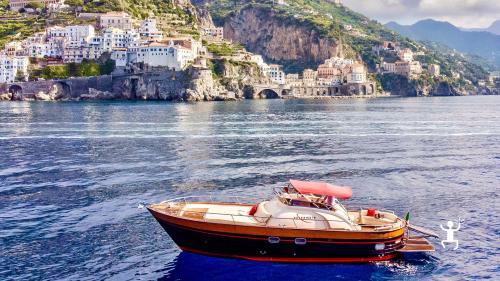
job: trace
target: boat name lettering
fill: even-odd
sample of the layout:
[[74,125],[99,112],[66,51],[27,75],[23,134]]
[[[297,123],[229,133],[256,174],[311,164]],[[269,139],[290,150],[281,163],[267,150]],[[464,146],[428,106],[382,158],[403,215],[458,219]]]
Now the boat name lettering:
[[292,219],[303,220],[316,220],[316,217],[312,216],[297,216]]

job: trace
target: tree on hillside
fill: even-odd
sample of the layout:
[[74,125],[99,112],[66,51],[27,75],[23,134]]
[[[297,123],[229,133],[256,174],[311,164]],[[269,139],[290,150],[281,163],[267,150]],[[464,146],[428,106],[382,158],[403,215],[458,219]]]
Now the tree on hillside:
[[0,11],[7,11],[9,8],[9,1],[7,0],[0,0]]
[[25,81],[25,76],[23,72],[19,70],[18,69],[16,73],[15,80],[16,82],[20,82]]
[[71,7],[72,11],[76,14],[77,12],[82,10],[84,5],[84,1],[82,0],[65,0],[65,4]]
[[27,4],[26,4],[25,8],[38,9],[42,9],[44,8],[44,4],[43,3],[32,1],[34,2],[31,2]]
[[84,1],[82,0],[65,0],[65,2],[64,3],[72,7],[82,7],[84,5]]

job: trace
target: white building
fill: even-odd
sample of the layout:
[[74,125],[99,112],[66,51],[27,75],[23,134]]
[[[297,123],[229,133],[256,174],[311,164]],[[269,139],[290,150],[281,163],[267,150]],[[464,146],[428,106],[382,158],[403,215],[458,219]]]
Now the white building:
[[47,38],[52,38],[56,37],[60,38],[64,38],[67,36],[67,32],[65,27],[56,26],[52,26],[52,27],[47,28],[46,32]]
[[420,62],[416,61],[406,62],[408,61],[397,61],[395,64],[395,73],[401,75],[407,76],[408,77],[420,74],[422,72],[422,68]]
[[208,27],[202,29],[202,35],[203,35],[212,39],[222,40],[223,38],[223,27]]
[[317,75],[317,71],[310,69],[305,69],[303,72],[302,77],[304,87],[305,86],[315,86],[318,74]]
[[4,51],[5,55],[10,56],[22,56],[26,54],[26,52],[24,48],[23,47],[22,43],[17,41],[13,41],[5,44]]
[[206,47],[203,46],[201,41],[196,40],[191,37],[185,37],[183,38],[178,37],[174,38],[166,38],[162,41],[172,45],[178,46],[182,46],[186,49],[190,50],[189,56],[190,54],[192,60],[198,56],[201,55],[206,55],[207,52]]
[[253,62],[260,66],[261,65],[265,63],[263,57],[260,55],[255,54],[251,54],[249,57],[249,61]]
[[330,58],[325,60],[324,63],[325,65],[329,65],[331,67],[335,67],[342,68],[346,66],[354,64],[354,60],[350,59],[343,58],[339,57],[332,57]]
[[10,10],[13,10],[18,11],[23,8],[28,4],[34,2],[36,2],[44,4],[44,6],[49,6],[52,4],[62,4],[63,2],[63,0],[10,0],[9,3]]
[[270,66],[267,64],[265,62],[262,56],[260,55],[250,53],[247,57],[247,60],[256,64],[259,68],[261,72],[262,73],[267,76],[270,70]]
[[115,66],[118,67],[124,67],[127,65],[128,61],[128,49],[124,48],[117,48],[113,50],[111,54],[111,60],[112,58],[115,62]]
[[303,84],[301,79],[299,78],[299,74],[286,74],[285,80],[286,78],[286,84],[291,87],[299,87]]
[[157,23],[156,19],[152,18],[148,18],[148,19],[143,20],[139,29],[139,33],[142,38],[144,38],[154,40],[162,40],[163,38],[163,32],[159,31],[157,27]]
[[128,50],[128,62],[136,64],[141,63],[153,67],[167,67],[178,71],[184,69],[188,64],[193,62],[193,57],[192,50],[183,46],[170,44],[162,42],[151,42],[146,44],[130,47]]
[[275,83],[282,85],[285,84],[285,74],[282,70],[282,68],[280,65],[272,64],[271,63],[267,72],[267,76]]
[[74,25],[70,26],[66,26],[65,29],[65,37],[67,41],[78,42],[84,44],[86,44],[90,42],[93,37],[95,37],[95,30],[93,26],[91,25]]
[[0,54],[0,83],[5,83],[14,82],[18,74],[24,76],[26,79],[28,75],[28,70],[29,60],[27,56],[19,57],[13,57]]
[[101,52],[111,52],[115,48],[126,48],[140,40],[140,36],[137,32],[133,30],[129,30],[125,31],[121,29],[117,28],[110,27],[105,29],[102,35],[102,38],[97,38],[97,37],[93,39],[92,44],[100,44]]
[[55,37],[47,40],[44,47],[45,51],[44,58],[45,56],[50,57],[62,57],[64,52],[65,42],[64,38],[59,38]]
[[410,48],[406,48],[401,50],[398,52],[398,55],[402,61],[406,62],[410,62],[413,61],[413,53]]
[[91,44],[86,45],[65,45],[62,58],[65,63],[69,63],[72,62],[77,63],[81,63],[84,59],[89,60],[95,60],[99,58],[103,53],[101,48],[97,48]]
[[381,67],[383,71],[383,72],[394,73],[396,72],[396,67],[395,63],[385,62],[386,61],[382,62]]
[[105,28],[112,27],[121,29],[125,30],[132,29],[132,25],[133,23],[132,19],[130,15],[124,12],[109,12],[107,13],[102,15],[101,14],[99,23],[101,28]]
[[348,84],[349,83],[365,83],[367,80],[367,73],[366,69],[363,64],[357,63],[349,67],[349,68],[348,72],[346,76]]

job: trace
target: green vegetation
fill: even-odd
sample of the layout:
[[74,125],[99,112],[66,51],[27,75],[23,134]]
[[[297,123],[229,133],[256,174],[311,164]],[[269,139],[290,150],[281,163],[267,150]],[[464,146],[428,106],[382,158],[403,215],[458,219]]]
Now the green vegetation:
[[65,0],[65,2],[64,3],[72,7],[83,7],[84,3],[84,1],[82,0]]
[[153,15],[160,19],[159,26],[167,35],[169,31],[174,30],[179,33],[200,36],[196,30],[196,17],[192,11],[193,7],[188,4],[186,6],[174,5],[173,1],[161,0],[95,0],[84,5],[83,6],[83,11],[86,12],[103,13],[111,11],[124,11],[129,13],[136,18],[143,19]]
[[61,25],[84,24],[95,23],[91,20],[85,20],[76,18],[72,13],[53,13],[49,15],[45,14],[35,15],[30,15],[24,14],[22,17],[18,12],[8,11],[0,11],[0,48],[3,48],[6,43],[13,41],[20,41],[32,35],[37,32],[43,32],[47,24],[54,25]]
[[218,74],[216,70],[216,67],[213,61],[211,60],[207,60],[207,64],[208,66],[211,70],[212,76],[214,80],[218,79]]
[[84,60],[81,64],[71,63],[65,64],[63,65],[47,66],[43,68],[33,70],[30,77],[32,79],[40,78],[47,79],[58,79],[72,77],[82,77],[103,75],[110,74],[113,70],[115,66],[115,62],[112,60],[108,60],[104,63],[100,64],[94,61],[90,61]]
[[0,12],[3,12],[8,11],[9,1],[7,0],[0,0]]
[[23,81],[25,80],[25,76],[22,71],[18,70],[16,73],[16,75],[14,79],[16,80],[14,81]]
[[210,45],[209,43],[207,48],[209,52],[215,55],[220,56],[230,56],[236,54],[237,51],[242,49],[243,47],[240,45],[233,45],[225,42],[221,44],[211,43]]
[[[187,34],[199,39],[199,34],[196,28],[196,18],[191,5],[181,6],[172,4],[173,1],[163,0],[95,0],[91,1],[75,0],[67,0],[65,3],[75,8],[82,7],[83,12],[88,12],[103,13],[111,11],[125,11],[129,13],[134,17],[142,19],[152,15],[157,16],[159,28],[163,30],[165,34],[172,34],[172,30],[179,34]],[[29,14],[22,14],[8,9],[8,0],[0,0],[0,49],[8,42],[25,39],[37,32],[43,31],[47,25],[96,24],[95,20],[84,20],[76,18],[74,12],[57,12],[47,13],[43,12],[35,15]]]
[[45,7],[46,6],[42,3],[38,2],[31,2],[27,4],[26,4],[25,8],[37,9],[41,9]]
[[[463,78],[476,84],[478,79],[484,79],[486,72],[482,66],[478,65],[476,59],[472,60],[450,50],[444,50],[435,46],[421,42],[417,42],[402,36],[386,28],[378,22],[370,19],[343,6],[339,7],[326,0],[286,0],[287,5],[275,5],[273,0],[255,1],[233,0],[212,0],[207,5],[215,22],[221,25],[226,19],[235,15],[246,8],[262,9],[274,12],[274,16],[279,21],[291,25],[306,26],[314,30],[322,37],[331,38],[343,43],[344,57],[356,59],[361,58],[368,66],[370,70],[374,71],[377,64],[381,62],[379,57],[373,53],[372,47],[379,45],[386,41],[394,41],[399,42],[402,48],[409,48],[416,52],[424,51],[425,55],[415,58],[423,64],[435,63],[441,66],[441,72],[452,85],[466,85],[465,80],[451,78],[453,73],[459,73]],[[296,69],[293,61],[280,61],[287,69]],[[428,77],[420,77],[415,80],[428,80]]]

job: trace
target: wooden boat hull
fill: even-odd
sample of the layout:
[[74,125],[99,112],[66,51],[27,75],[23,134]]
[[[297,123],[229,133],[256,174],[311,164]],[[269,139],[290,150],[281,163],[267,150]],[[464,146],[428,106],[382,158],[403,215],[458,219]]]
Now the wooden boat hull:
[[[327,263],[344,262],[348,263],[380,261],[392,259],[398,255],[397,251],[404,246],[402,242],[404,229],[382,233],[352,233],[344,231],[335,232],[329,231],[306,231],[275,228],[260,228],[235,225],[224,225],[199,221],[188,220],[148,209],[173,240],[182,250],[205,255],[245,259],[249,260],[298,263]],[[384,249],[376,249],[376,244],[384,244]],[[276,241],[279,236],[279,242]]]

